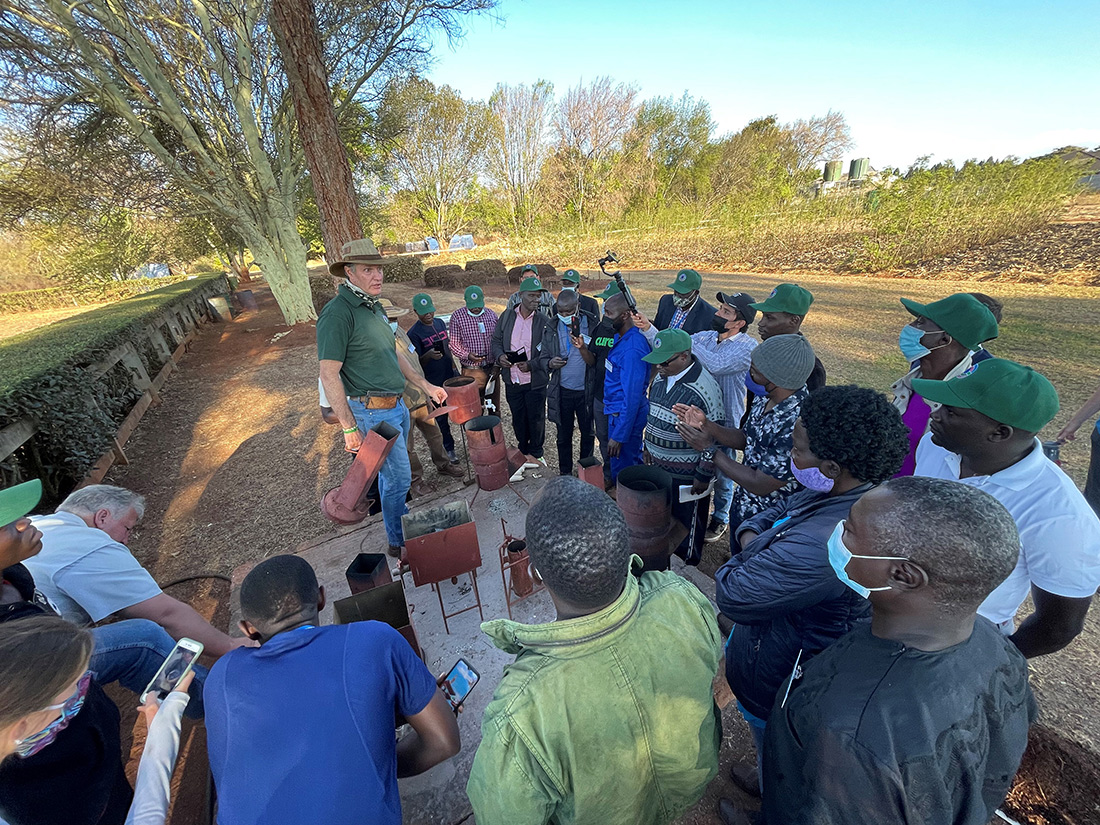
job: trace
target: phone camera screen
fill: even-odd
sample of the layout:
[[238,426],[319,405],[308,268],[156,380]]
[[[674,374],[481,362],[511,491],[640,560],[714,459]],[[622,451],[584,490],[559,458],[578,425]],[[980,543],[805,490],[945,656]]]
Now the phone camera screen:
[[176,648],[164,665],[154,688],[159,698],[164,699],[174,689],[188,667],[195,657],[195,653],[181,648]]

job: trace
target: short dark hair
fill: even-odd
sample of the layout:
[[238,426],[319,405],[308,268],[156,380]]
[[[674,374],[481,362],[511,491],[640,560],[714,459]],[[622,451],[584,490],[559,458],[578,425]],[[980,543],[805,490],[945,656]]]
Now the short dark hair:
[[967,293],[976,299],[990,310],[998,324],[1002,322],[1003,308],[1003,303],[999,300],[991,296],[978,292]]
[[279,555],[261,562],[248,573],[241,586],[240,595],[241,617],[253,625],[269,627],[311,608],[315,608],[320,595],[317,577],[311,565],[300,557],[293,555]]
[[574,477],[561,476],[549,482],[531,505],[526,518],[526,539],[531,562],[547,585],[554,593],[574,606],[585,609],[598,609],[611,603],[622,591],[627,576],[630,556],[628,528],[621,510],[605,492]]
[[853,385],[824,386],[810,394],[801,407],[800,416],[808,437],[811,452],[820,459],[834,461],[859,480],[877,484],[893,476],[901,467],[909,451],[909,432],[898,411],[882,393]]
[[949,609],[975,608],[1010,575],[1018,560],[1020,549],[1019,534],[1013,518],[1001,503],[988,493],[960,482],[920,477],[903,477],[888,481],[879,489],[890,494],[888,506],[871,520],[870,529],[875,547],[885,555],[908,558],[925,570],[929,577],[929,585],[935,589],[937,602]]
[[557,299],[557,304],[563,304],[570,307],[575,307],[579,305],[579,293],[572,290],[563,290],[559,295]]

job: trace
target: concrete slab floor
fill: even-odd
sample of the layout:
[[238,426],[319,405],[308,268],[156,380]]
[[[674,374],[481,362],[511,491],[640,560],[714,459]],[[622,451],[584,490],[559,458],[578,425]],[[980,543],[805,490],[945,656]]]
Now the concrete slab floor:
[[[415,587],[409,574],[402,578],[412,621],[429,668],[437,675],[447,672],[459,658],[464,658],[480,673],[480,680],[468,698],[458,719],[463,747],[457,756],[417,777],[399,780],[405,822],[421,825],[453,825],[474,820],[465,787],[480,738],[483,713],[513,656],[496,648],[480,630],[481,617],[476,609],[449,619],[450,633],[445,631],[438,598],[430,585]],[[508,617],[498,551],[503,538],[501,518],[510,536],[524,537],[527,505],[509,486],[495,492],[479,492],[470,511],[476,525],[482,562],[477,579],[485,620]],[[336,535],[299,549],[297,553],[311,563],[327,593],[327,605],[320,618],[325,625],[334,622],[332,603],[351,594],[344,573],[358,552],[386,553],[387,542],[380,517],[374,517],[357,529],[341,528]],[[523,623],[551,622],[556,616],[549,594],[543,591],[513,605],[512,618]],[[448,614],[476,603],[469,576],[461,576],[457,585],[445,580],[440,588]],[[411,509],[419,512],[459,500],[472,501],[477,486],[412,502]],[[515,490],[530,502],[551,476],[547,473],[528,470],[524,481],[515,484]],[[696,584],[713,602],[715,581],[673,558],[673,569]],[[234,570],[231,607],[234,625],[239,618],[238,587],[252,564]],[[397,560],[389,559],[394,580],[398,580]]]

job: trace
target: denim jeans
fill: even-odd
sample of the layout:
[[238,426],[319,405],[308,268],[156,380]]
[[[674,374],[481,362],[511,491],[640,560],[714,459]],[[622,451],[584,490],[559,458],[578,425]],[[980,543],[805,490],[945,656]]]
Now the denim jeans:
[[[720,522],[729,524],[729,514],[733,496],[734,482],[720,471],[716,469],[716,479],[715,483],[713,517]],[[730,458],[734,458],[734,452],[732,448],[721,448],[723,452]]]
[[365,434],[373,427],[381,423],[387,423],[400,431],[400,436],[391,449],[378,475],[378,482],[384,523],[389,546],[402,546],[404,542],[400,516],[407,514],[406,500],[411,484],[411,468],[407,451],[407,440],[410,429],[410,415],[403,401],[399,398],[396,407],[389,409],[367,409],[363,403],[349,398],[349,405],[361,433]]
[[[140,696],[177,643],[160,625],[146,619],[131,619],[91,628],[94,639],[94,648],[89,669],[95,673],[96,681],[105,684],[117,681],[124,687]],[[204,714],[203,697],[203,685],[208,672],[206,668],[195,665],[195,677],[189,691],[190,698],[186,713],[191,718],[202,718]]]

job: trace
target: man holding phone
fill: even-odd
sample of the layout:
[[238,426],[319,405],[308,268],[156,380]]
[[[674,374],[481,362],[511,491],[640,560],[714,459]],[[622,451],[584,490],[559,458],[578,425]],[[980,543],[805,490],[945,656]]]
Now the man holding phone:
[[[385,623],[371,621],[320,627],[319,614],[326,600],[312,567],[299,556],[281,555],[263,561],[247,575],[240,588],[241,629],[261,646],[257,649],[242,648],[223,657],[211,670],[205,690],[209,761],[219,796],[219,821],[274,825],[292,822],[370,822],[379,825],[400,825],[402,820],[397,778],[419,774],[458,753],[460,742],[456,716],[431,673],[400,634]],[[405,718],[414,731],[395,743],[395,711]]]

